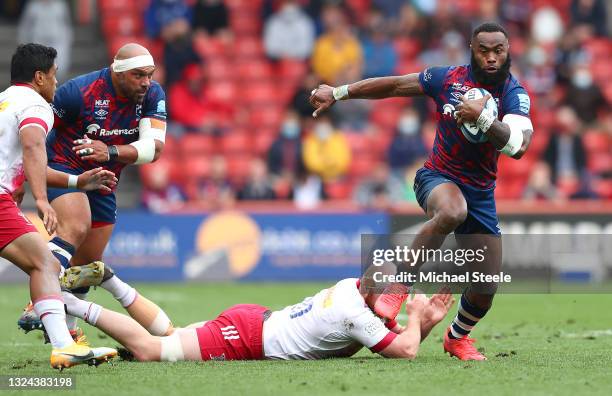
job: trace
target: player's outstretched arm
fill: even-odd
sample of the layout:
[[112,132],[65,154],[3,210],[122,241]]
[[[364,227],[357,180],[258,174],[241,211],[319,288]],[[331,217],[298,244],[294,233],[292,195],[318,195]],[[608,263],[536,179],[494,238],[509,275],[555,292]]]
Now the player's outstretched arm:
[[380,353],[382,356],[390,358],[399,358],[412,359],[416,358],[419,348],[421,340],[421,321],[427,305],[430,302],[424,294],[416,294],[408,299],[406,303],[406,310],[409,316],[409,320],[403,331],[385,348]]
[[77,188],[86,191],[99,190],[109,192],[115,187],[118,181],[113,172],[106,170],[100,167],[84,172],[79,175],[73,175],[47,167],[47,183],[49,187],[64,188]]
[[20,142],[23,150],[23,163],[25,174],[30,186],[35,201],[39,216],[43,221],[45,228],[49,234],[54,234],[57,224],[57,217],[55,212],[48,202],[47,191],[46,171],[47,165],[47,159],[44,133],[39,126],[27,126],[19,131]]
[[419,81],[419,73],[414,73],[405,75],[371,78],[338,87],[333,87],[323,84],[313,90],[309,101],[314,108],[313,117],[317,117],[322,112],[326,110],[334,104],[337,100],[356,99],[380,99],[392,97],[404,97],[415,96],[424,94]]

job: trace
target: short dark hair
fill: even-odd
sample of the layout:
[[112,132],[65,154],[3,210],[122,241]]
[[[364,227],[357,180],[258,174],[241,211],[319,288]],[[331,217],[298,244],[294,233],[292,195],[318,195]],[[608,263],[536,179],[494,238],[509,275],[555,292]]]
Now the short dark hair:
[[34,78],[36,71],[40,71],[46,73],[53,67],[57,53],[56,49],[38,44],[32,43],[20,44],[17,48],[11,60],[11,83],[24,83],[31,82]]
[[484,32],[502,32],[506,38],[508,38],[508,34],[506,30],[500,24],[493,22],[487,22],[482,24],[475,28],[472,35],[472,39],[476,37],[479,33]]

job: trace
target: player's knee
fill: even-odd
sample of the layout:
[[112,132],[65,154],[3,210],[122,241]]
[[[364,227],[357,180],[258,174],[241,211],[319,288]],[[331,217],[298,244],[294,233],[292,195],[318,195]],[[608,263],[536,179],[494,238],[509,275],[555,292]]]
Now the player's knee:
[[76,245],[80,245],[85,239],[91,227],[90,223],[86,221],[72,221],[66,224],[62,224],[58,225],[58,235],[62,235],[63,239],[65,239],[71,242]]
[[465,221],[467,217],[468,212],[464,201],[459,204],[448,204],[439,209],[436,214],[437,222],[443,230],[447,233],[451,232]]

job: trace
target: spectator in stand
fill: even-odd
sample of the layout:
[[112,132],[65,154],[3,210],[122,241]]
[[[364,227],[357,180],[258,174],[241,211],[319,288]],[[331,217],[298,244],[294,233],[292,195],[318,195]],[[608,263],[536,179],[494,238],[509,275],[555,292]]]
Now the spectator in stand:
[[483,23],[489,22],[502,23],[500,16],[499,4],[497,0],[478,0],[478,8],[475,15],[471,18],[471,22],[472,28],[475,28]]
[[177,19],[191,21],[191,10],[185,0],[151,0],[151,1],[148,7],[145,11],[144,20],[146,33],[150,38],[155,39],[164,38],[164,29],[168,28]]
[[310,72],[306,76],[302,81],[302,84],[296,92],[293,98],[291,103],[291,107],[296,110],[300,117],[308,121],[312,119],[313,109],[309,102],[309,100],[313,87],[317,87],[320,83],[320,81],[314,73]]
[[373,10],[369,13],[367,24],[368,22],[367,30],[361,42],[364,56],[364,78],[385,76],[394,74],[398,59],[397,53],[392,42],[389,37],[387,26],[388,24],[380,11]]
[[170,178],[170,164],[166,161],[158,161],[153,164],[147,165],[151,170],[147,175],[143,181],[142,202],[144,207],[150,211],[158,213],[166,212],[176,207],[185,202],[186,198],[185,194],[178,185],[171,183]]
[[334,128],[328,116],[324,115],[319,115],[314,125],[314,129],[304,140],[303,147],[304,153],[303,155],[306,168],[309,173],[317,175],[325,182],[332,181],[344,175],[349,167],[351,159],[351,151],[346,137],[339,131]]
[[589,64],[585,63],[579,63],[574,66],[573,72],[566,96],[565,103],[571,107],[582,121],[587,124],[592,124],[596,122],[598,113],[610,109],[600,89],[595,83],[589,68]]
[[60,82],[67,78],[70,67],[71,53],[71,48],[73,37],[72,24],[68,2],[64,0],[30,0],[27,4],[23,13],[19,21],[17,38],[19,43],[28,43],[32,42],[55,48],[57,51],[57,56],[55,62],[58,65],[56,77]]
[[428,26],[427,19],[423,17],[415,7],[409,3],[406,3],[402,5],[398,20],[394,28],[396,37],[401,37],[410,38],[420,42],[424,42],[426,35],[426,30]]
[[388,149],[388,161],[391,168],[395,174],[401,174],[409,167],[416,163],[421,163],[423,159],[427,156],[427,150],[425,147],[422,136],[422,129],[421,120],[418,112],[412,107],[407,107],[402,113],[396,129],[396,134]]
[[421,63],[425,66],[454,65],[460,65],[469,63],[468,47],[464,38],[461,34],[456,31],[450,31],[445,33],[439,43],[439,47],[432,47],[431,49],[423,51],[420,57]]
[[324,184],[319,176],[305,172],[298,174],[294,184],[293,185],[290,197],[298,209],[307,210],[316,208],[323,200],[327,199],[327,195],[325,191]]
[[440,47],[439,41],[443,38],[446,32],[455,31],[459,33],[463,39],[463,43],[469,42],[468,38],[471,37],[471,28],[470,24],[464,16],[457,12],[457,7],[453,1],[439,1],[433,14],[427,19],[428,23],[424,40],[424,48],[431,48]]
[[272,59],[276,60],[285,58],[289,58],[303,60],[308,58],[312,52],[315,36],[315,28],[314,23],[310,17],[302,10],[297,0],[283,0],[281,6],[278,11],[271,15],[264,25],[264,45],[267,56]]
[[555,130],[557,133],[551,135],[550,141],[543,155],[544,160],[550,168],[551,180],[554,185],[577,185],[577,190],[571,196],[572,198],[581,197],[592,197],[591,178],[586,169],[586,155],[581,135],[583,126],[580,120],[573,109],[567,106],[563,106],[557,112],[557,117]]
[[205,80],[205,76],[202,67],[198,64],[191,64],[185,68],[182,79],[174,84],[170,89],[168,97],[169,101],[169,110],[172,121],[177,123],[184,128],[186,132],[193,132],[211,134],[219,134],[229,127],[233,114],[233,109],[227,104],[209,99],[205,89],[206,85]]
[[354,201],[358,203],[361,207],[377,210],[386,210],[403,200],[404,194],[402,182],[393,176],[390,171],[389,167],[385,162],[380,162],[374,168],[370,177],[362,181],[357,187],[354,192]]
[[229,14],[227,8],[222,0],[197,0],[194,5],[192,11],[193,15],[192,28],[195,34],[203,34],[206,36],[214,36],[222,38],[225,42],[231,39],[231,32],[229,28]]
[[267,166],[265,162],[262,159],[256,158],[252,160],[249,177],[246,183],[238,193],[238,200],[275,200],[276,195],[269,177]]
[[608,37],[607,14],[607,10],[603,0],[573,0],[570,7],[571,26],[582,26],[588,28],[593,36]]
[[321,80],[328,84],[335,86],[345,82],[360,80],[362,74],[363,58],[361,45],[358,40],[351,31],[351,27],[343,10],[339,6],[333,5],[327,5],[323,10],[322,15],[322,19],[325,31],[316,42],[312,58],[312,66],[314,71]]
[[548,95],[553,89],[555,85],[557,76],[551,59],[545,50],[540,46],[536,44],[527,51],[525,58],[527,68],[526,69],[524,80],[530,92],[540,96]]
[[227,170],[227,163],[225,158],[220,155],[215,155],[211,161],[211,169],[210,176],[199,183],[197,200],[214,209],[225,208],[232,206],[235,199],[235,195],[233,187],[229,181]]
[[193,47],[192,33],[190,29],[190,25],[188,20],[183,18],[178,18],[165,25],[162,31],[162,38],[165,44],[163,54],[165,69],[165,86],[170,87],[181,78],[184,68],[189,64],[202,62]]
[[549,165],[544,162],[538,162],[532,169],[530,173],[528,183],[524,192],[523,193],[523,199],[528,200],[554,200],[560,198],[559,194],[551,180],[551,171]]
[[277,178],[288,178],[290,183],[292,183],[296,175],[303,172],[304,166],[302,151],[303,152],[301,138],[302,130],[298,114],[294,110],[289,110],[286,114],[282,124],[280,134],[272,144],[268,152],[268,168],[271,174]]

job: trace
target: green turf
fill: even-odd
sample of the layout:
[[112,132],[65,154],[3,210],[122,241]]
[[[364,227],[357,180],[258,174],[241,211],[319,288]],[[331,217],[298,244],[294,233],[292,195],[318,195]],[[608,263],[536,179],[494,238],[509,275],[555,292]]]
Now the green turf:
[[[502,295],[497,297],[492,310],[473,332],[490,361],[465,363],[442,354],[441,339],[443,327],[436,328],[423,346],[416,361],[385,360],[363,350],[354,358],[322,361],[205,362],[155,363],[118,362],[98,367],[76,367],[63,373],[75,375],[77,389],[87,395],[150,395],[195,394],[207,395],[338,394],[383,394],[412,395],[422,394],[475,395],[481,394],[510,395],[532,394],[579,395],[612,395],[612,295]],[[318,284],[228,284],[218,285],[192,284],[158,285],[148,284],[137,287],[142,293],[160,304],[178,325],[209,319],[234,303],[260,303],[275,309],[297,301],[326,285]],[[49,347],[42,344],[39,334],[22,335],[16,328],[16,319],[27,299],[27,288],[23,286],[0,286],[0,333],[2,337],[0,352],[0,375],[58,375],[48,367]],[[115,341],[102,336],[96,329],[83,325],[94,345],[116,346]],[[94,300],[113,309],[121,309],[102,289],[89,294]],[[29,392],[19,391],[11,393],[23,395]]]

